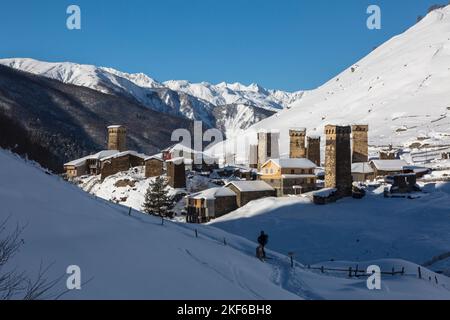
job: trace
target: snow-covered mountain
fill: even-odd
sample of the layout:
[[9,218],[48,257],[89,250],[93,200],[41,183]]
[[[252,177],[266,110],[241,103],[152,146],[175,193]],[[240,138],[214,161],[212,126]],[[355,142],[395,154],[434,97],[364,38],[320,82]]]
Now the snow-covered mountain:
[[223,83],[216,86],[206,83],[194,84],[184,81],[169,81],[162,84],[142,73],[132,74],[121,72],[111,68],[98,67],[91,65],[84,65],[67,62],[59,63],[44,62],[31,59],[14,58],[0,60],[0,64],[23,71],[43,76],[67,83],[90,88],[104,93],[121,95],[133,99],[154,110],[171,114],[183,116],[189,119],[202,121],[206,127],[216,127],[229,134],[247,128],[265,118],[284,108],[296,99],[302,97],[302,92],[290,93],[272,90],[267,90],[255,84],[247,86],[238,83],[232,84]]
[[[360,61],[351,66],[319,88],[304,93],[301,99],[295,101],[287,108],[273,116],[258,123],[247,131],[247,136],[250,141],[254,139],[256,130],[271,129],[281,130],[281,150],[285,155],[288,150],[288,128],[293,127],[306,127],[310,134],[323,134],[323,127],[328,124],[370,124],[369,140],[372,145],[398,144],[408,146],[415,142],[424,145],[450,144],[450,6],[431,12],[418,23],[402,34],[393,38],[377,48]],[[237,138],[230,141],[245,141],[241,132]]]
[[255,106],[274,111],[278,111],[286,107],[294,101],[298,99],[303,95],[302,91],[291,93],[275,90],[268,90],[256,84],[252,84],[248,86],[237,83],[229,84],[224,82],[217,85],[213,85],[207,82],[197,83],[191,83],[187,81],[168,81],[163,84],[174,91],[181,91],[209,102],[217,106],[221,106],[234,104],[239,105]]

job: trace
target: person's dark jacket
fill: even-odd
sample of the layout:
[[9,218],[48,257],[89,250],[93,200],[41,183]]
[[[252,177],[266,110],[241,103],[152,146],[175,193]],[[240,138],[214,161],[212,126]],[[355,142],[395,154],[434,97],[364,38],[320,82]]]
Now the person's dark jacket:
[[261,234],[258,238],[258,243],[263,246],[266,246],[268,242],[268,235],[264,234]]

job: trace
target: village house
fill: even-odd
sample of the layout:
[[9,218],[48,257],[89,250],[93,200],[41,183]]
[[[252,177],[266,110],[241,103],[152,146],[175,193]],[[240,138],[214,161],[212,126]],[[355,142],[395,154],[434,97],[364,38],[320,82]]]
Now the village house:
[[117,153],[108,157],[105,157],[100,160],[100,168],[101,179],[103,180],[106,178],[119,172],[127,171],[132,168],[142,166],[144,166],[144,162],[148,155],[140,154],[134,151],[125,151],[123,152]]
[[352,180],[355,182],[363,182],[371,180],[375,179],[374,178],[374,171],[370,163],[368,162],[360,162],[356,163],[353,163],[351,168]]
[[186,222],[191,223],[204,223],[224,215],[238,208],[237,205],[236,193],[228,188],[222,187],[208,189],[191,195],[186,197],[186,203],[187,211]]
[[315,174],[316,164],[305,158],[293,158],[291,159],[270,159],[263,164],[259,173],[259,179],[265,182],[276,190],[277,197],[286,195],[299,194],[312,191],[316,189],[316,178]]
[[408,166],[407,162],[403,160],[397,159],[395,160],[373,160],[369,163],[374,171],[374,178],[381,177],[403,173],[404,167]]
[[159,154],[147,158],[144,160],[145,170],[145,176],[146,178],[159,176],[163,175],[164,171],[164,161],[161,154]]
[[86,175],[101,175],[101,179],[105,179],[107,177],[122,171],[126,171],[133,167],[144,166],[144,160],[149,156],[132,151],[124,151],[126,144],[126,128],[120,125],[114,125],[107,128],[108,136],[108,150],[101,151],[95,154],[84,157],[64,164],[66,175],[69,179]]
[[67,178],[73,178],[82,176],[87,175],[96,175],[100,174],[101,168],[101,164],[100,166],[101,159],[117,154],[120,151],[116,150],[104,150],[92,155],[87,156],[79,159],[74,160],[64,164],[64,169],[66,173]]
[[244,206],[251,201],[266,197],[275,197],[276,193],[275,189],[265,182],[260,180],[258,181],[234,181],[229,183],[225,186],[231,190],[236,194],[237,206],[240,207]]
[[211,171],[218,168],[218,160],[204,153],[205,152],[196,151],[188,147],[178,143],[162,151],[162,157],[164,161],[171,160],[175,158],[185,158],[184,164],[186,165],[186,170],[207,171]]
[[414,173],[416,176],[416,178],[421,178],[428,174],[429,174],[433,171],[429,168],[416,166],[412,166],[408,165],[403,167],[403,173],[407,174],[410,173]]

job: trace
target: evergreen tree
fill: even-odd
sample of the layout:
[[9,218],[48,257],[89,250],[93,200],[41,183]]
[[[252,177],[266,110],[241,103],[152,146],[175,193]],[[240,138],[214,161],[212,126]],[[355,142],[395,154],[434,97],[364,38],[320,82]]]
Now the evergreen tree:
[[168,193],[168,182],[166,178],[161,176],[156,178],[153,182],[151,182],[145,196],[145,201],[143,205],[143,209],[146,213],[163,217],[169,216],[169,211],[173,206],[172,201]]

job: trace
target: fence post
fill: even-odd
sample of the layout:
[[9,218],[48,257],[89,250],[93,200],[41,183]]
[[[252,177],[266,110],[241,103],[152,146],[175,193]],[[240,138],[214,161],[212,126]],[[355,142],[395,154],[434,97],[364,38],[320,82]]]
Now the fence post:
[[227,246],[227,242],[225,237],[223,240],[224,241],[224,245]]
[[395,274],[395,268],[393,265],[392,270],[392,276],[396,275]]
[[128,215],[131,216],[131,213],[132,209],[130,206],[129,209]]
[[164,223],[164,218],[162,215],[161,220],[161,224],[163,227]]
[[324,266],[321,266],[321,273],[324,273]]
[[195,230],[195,235],[197,239],[198,237],[198,232],[196,228]]
[[436,275],[435,278],[436,284],[438,284],[438,279]]
[[422,275],[420,265],[418,268],[418,273],[419,279],[422,279]]
[[402,267],[402,275],[406,274],[405,273],[405,269],[406,268]]
[[349,276],[351,279],[352,275],[352,268],[350,265],[349,270]]
[[359,266],[357,263],[355,271],[355,277],[358,277],[358,270]]

